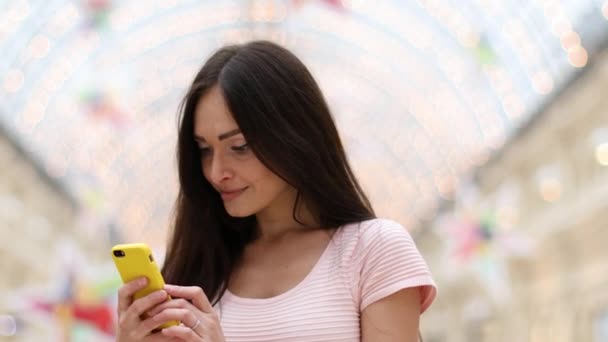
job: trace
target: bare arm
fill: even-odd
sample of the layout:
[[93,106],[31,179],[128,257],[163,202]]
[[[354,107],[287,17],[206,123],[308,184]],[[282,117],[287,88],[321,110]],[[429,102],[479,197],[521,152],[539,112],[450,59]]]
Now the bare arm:
[[362,342],[413,342],[418,341],[418,334],[420,311],[420,293],[419,288],[407,288],[371,304],[365,308],[361,315],[361,320]]

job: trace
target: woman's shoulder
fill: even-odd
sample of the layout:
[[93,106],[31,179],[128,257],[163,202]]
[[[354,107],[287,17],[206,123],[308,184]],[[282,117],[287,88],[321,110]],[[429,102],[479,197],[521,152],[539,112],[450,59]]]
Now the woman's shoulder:
[[397,240],[409,242],[413,240],[407,230],[399,223],[393,220],[385,218],[375,218],[367,220],[344,225],[338,230],[335,242],[343,252],[343,257],[353,257],[357,254],[363,253],[369,250],[381,249],[388,244]]
[[404,226],[393,220],[385,218],[374,218],[368,220],[346,224],[340,228],[342,237],[344,241],[355,241],[375,239],[383,239],[394,236],[403,236],[410,237],[410,235]]

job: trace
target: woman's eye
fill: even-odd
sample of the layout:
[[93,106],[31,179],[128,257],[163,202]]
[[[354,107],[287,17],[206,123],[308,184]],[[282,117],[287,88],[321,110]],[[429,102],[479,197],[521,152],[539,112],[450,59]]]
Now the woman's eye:
[[210,152],[210,148],[208,147],[199,147],[199,151],[201,155],[205,155],[209,153]]
[[249,147],[248,144],[243,144],[245,145],[237,146],[232,147],[232,150],[239,153],[243,153],[247,151],[248,151]]

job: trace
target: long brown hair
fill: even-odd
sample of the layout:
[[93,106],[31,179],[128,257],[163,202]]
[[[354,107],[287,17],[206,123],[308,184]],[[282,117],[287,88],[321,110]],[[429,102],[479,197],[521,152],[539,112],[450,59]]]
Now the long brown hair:
[[359,185],[350,167],[328,106],[317,84],[308,70],[296,56],[283,47],[267,41],[256,41],[241,45],[226,46],[214,53],[198,72],[181,104],[177,156],[180,189],[176,202],[174,223],[163,268],[164,279],[171,284],[200,286],[212,301],[218,301],[227,287],[230,276],[246,245],[257,237],[255,215],[242,218],[228,216],[219,195],[203,176],[200,153],[194,138],[194,113],[200,98],[213,86],[219,86],[231,113],[253,152],[265,166],[297,190],[298,194],[292,213],[295,221],[300,203],[311,204],[322,228],[327,229],[376,217],[371,204]]

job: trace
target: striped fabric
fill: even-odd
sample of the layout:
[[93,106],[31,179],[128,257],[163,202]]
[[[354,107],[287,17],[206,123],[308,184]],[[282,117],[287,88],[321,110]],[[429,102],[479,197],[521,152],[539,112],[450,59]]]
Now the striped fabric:
[[422,312],[426,310],[435,298],[436,288],[428,268],[407,231],[396,222],[385,219],[375,219],[343,226],[336,232],[320,258],[309,274],[295,287],[275,297],[262,299],[238,297],[228,291],[217,305],[226,342],[284,341],[360,341],[360,313],[369,305],[404,288],[417,287],[421,290]]

